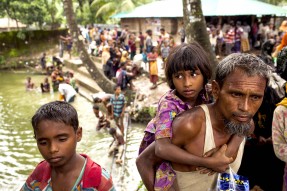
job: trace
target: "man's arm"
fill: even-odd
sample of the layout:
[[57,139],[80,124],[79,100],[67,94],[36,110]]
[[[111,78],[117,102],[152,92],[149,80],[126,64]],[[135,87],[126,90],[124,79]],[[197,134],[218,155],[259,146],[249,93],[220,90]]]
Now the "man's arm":
[[144,184],[148,191],[153,191],[154,189],[155,171],[156,170],[155,167],[157,163],[158,163],[163,160],[159,158],[155,155],[155,142],[153,142],[137,157],[136,162],[137,168],[140,175]]

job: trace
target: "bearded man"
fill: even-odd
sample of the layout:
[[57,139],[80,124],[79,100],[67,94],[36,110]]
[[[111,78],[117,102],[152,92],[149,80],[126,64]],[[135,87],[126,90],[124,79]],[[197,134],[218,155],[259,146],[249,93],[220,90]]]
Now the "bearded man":
[[[192,154],[199,156],[204,156],[206,152],[214,148],[219,148],[230,141],[231,136],[235,134],[241,136],[242,140],[235,146],[238,151],[233,157],[233,161],[229,166],[236,173],[240,167],[245,141],[245,137],[252,132],[254,128],[252,118],[260,107],[263,99],[265,89],[268,83],[271,72],[269,66],[254,55],[236,53],[228,56],[219,63],[216,69],[216,75],[215,79],[212,83],[212,91],[215,102],[211,104],[199,106],[184,112],[176,117],[173,122],[173,132],[172,143],[182,148]],[[218,172],[212,174],[208,173],[206,174],[198,171],[196,166],[191,166],[175,163],[171,163],[177,175],[177,181],[180,191],[205,191],[214,188],[217,180]]]

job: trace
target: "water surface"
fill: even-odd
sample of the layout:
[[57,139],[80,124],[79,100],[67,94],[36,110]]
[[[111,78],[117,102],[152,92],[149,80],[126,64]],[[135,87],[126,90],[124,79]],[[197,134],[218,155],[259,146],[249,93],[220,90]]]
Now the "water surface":
[[[42,159],[42,157],[38,151],[36,143],[33,137],[33,132],[31,124],[31,118],[37,109],[42,105],[48,102],[58,99],[58,93],[51,93],[43,94],[38,91],[31,91],[27,92],[25,89],[25,80],[28,75],[25,71],[10,72],[2,71],[0,73],[0,163],[0,190],[5,191],[18,190],[31,172]],[[111,136],[105,131],[96,132],[95,128],[98,120],[94,116],[92,109],[92,103],[78,95],[75,101],[72,105],[77,109],[80,125],[83,129],[83,137],[77,148],[77,152],[87,154],[95,161],[107,170],[113,173],[117,173],[114,180],[117,190],[135,191],[140,182],[140,178],[135,165],[135,160],[140,142],[143,135],[144,124],[132,124],[130,129],[128,129],[128,135],[125,161],[125,165],[121,167],[111,164],[112,159],[107,156],[108,147],[112,140]],[[45,76],[43,75],[36,75],[29,74],[32,78],[32,80],[38,88]],[[121,181],[116,178],[120,174],[123,178]]]

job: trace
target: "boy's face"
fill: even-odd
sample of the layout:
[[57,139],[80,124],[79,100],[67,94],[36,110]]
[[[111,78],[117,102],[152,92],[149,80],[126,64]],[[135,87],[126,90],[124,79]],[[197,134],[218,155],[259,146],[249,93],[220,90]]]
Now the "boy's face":
[[41,154],[46,161],[53,167],[59,167],[69,165],[75,165],[73,164],[69,164],[72,158],[76,156],[76,148],[77,142],[81,141],[82,135],[82,129],[78,128],[77,132],[75,132],[73,127],[60,122],[58,122],[47,120],[45,120],[40,122],[35,130],[35,136],[37,143],[38,148]]
[[115,91],[115,94],[118,95],[121,93],[121,88],[119,87],[117,87]]

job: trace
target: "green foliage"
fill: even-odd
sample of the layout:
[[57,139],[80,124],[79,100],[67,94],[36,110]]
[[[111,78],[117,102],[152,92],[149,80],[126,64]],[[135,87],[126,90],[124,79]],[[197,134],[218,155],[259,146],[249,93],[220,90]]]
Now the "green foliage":
[[52,45],[54,43],[58,43],[58,38],[56,38],[60,35],[64,35],[67,33],[67,29],[63,29],[65,30],[57,30],[49,31],[45,30],[27,31],[17,31],[1,32],[0,35],[0,39],[1,53],[4,57],[4,58],[8,59],[19,56],[19,55],[23,55],[31,53],[30,47],[31,48],[33,48],[32,43],[34,46],[35,50],[33,50],[33,52],[38,51],[45,51],[45,47],[43,50],[38,50],[37,44],[40,43]]
[[283,2],[286,2],[286,0],[258,0],[266,3],[275,4],[273,5],[278,5]]
[[18,50],[13,48],[13,49],[10,50],[8,54],[10,58],[11,57],[17,57],[19,55]]
[[97,10],[96,15],[97,17],[101,17],[105,22],[103,23],[111,23],[111,21],[116,21],[111,18],[111,16],[123,12],[128,12],[132,11],[135,7],[143,5],[151,2],[155,0],[117,0],[119,1],[111,0],[93,0],[92,4],[91,2],[91,7],[95,8]]
[[5,64],[5,60],[4,56],[0,56],[0,65],[4,65]]
[[53,24],[59,22],[63,16],[62,14],[60,19],[58,14],[56,13],[59,12],[64,9],[60,10],[56,9],[62,6],[58,6],[61,2],[61,0],[20,0],[22,1],[16,0],[1,0],[0,7],[0,15],[3,16],[7,16],[10,18],[25,24],[28,25],[34,25],[39,27],[42,28],[43,24],[46,23]]
[[137,191],[147,191],[147,190],[142,181],[140,181],[138,186],[136,190]]
[[25,40],[26,38],[25,32],[21,31],[18,31],[17,34],[17,38],[22,39],[20,40]]

